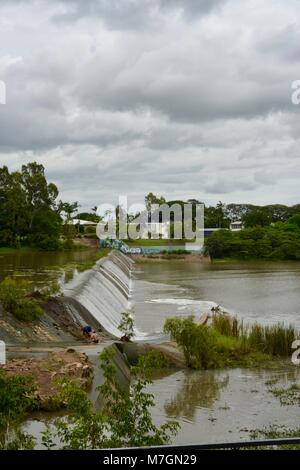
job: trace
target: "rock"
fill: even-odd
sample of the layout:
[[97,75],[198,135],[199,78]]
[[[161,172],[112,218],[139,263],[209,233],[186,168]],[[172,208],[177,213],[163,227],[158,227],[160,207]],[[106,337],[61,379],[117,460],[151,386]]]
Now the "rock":
[[85,365],[84,367],[83,365],[82,373],[82,377],[84,378],[88,378],[93,374],[93,370],[89,365]]

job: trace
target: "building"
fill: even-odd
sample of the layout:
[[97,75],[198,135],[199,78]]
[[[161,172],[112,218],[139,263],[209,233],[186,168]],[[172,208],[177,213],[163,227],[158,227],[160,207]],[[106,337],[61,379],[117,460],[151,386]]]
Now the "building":
[[74,225],[79,233],[85,233],[87,229],[87,227],[96,227],[98,223],[94,222],[80,219],[71,219],[69,222],[69,224]]
[[230,223],[230,230],[233,231],[241,231],[244,227],[244,225],[242,221],[235,221]]

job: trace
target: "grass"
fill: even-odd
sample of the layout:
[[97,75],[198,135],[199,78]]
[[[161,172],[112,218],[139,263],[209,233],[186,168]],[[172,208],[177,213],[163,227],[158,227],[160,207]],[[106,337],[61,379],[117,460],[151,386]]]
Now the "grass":
[[252,349],[272,356],[287,357],[291,354],[291,345],[297,335],[294,327],[290,325],[286,327],[282,324],[278,324],[271,326],[263,326],[257,323],[250,326],[244,326],[243,322],[240,322],[235,318],[225,314],[213,315],[212,322],[212,326],[222,335],[229,337],[235,337],[247,345],[248,349]]
[[286,328],[281,325],[276,325],[271,327],[256,325],[245,328],[242,322],[240,323],[234,318],[223,314],[221,315],[214,315],[211,326],[196,324],[193,316],[186,318],[175,317],[167,319],[164,327],[164,331],[170,334],[172,340],[175,340],[184,353],[186,363],[188,367],[199,369],[203,369],[227,367],[255,367],[264,363],[270,362],[274,357],[279,358],[288,357],[291,353],[291,345],[296,335],[295,331],[290,327]]

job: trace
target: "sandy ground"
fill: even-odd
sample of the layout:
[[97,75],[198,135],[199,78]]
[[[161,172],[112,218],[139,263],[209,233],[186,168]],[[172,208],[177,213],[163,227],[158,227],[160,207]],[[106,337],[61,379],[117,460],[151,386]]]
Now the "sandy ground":
[[27,376],[31,376],[36,384],[37,388],[34,396],[40,409],[47,410],[57,409],[62,404],[59,398],[59,390],[56,379],[68,378],[76,381],[79,386],[87,390],[91,384],[94,373],[93,367],[86,354],[75,350],[72,347],[66,350],[58,352],[50,352],[44,356],[40,357],[16,358],[9,360],[7,364],[0,367],[10,376],[18,375]]

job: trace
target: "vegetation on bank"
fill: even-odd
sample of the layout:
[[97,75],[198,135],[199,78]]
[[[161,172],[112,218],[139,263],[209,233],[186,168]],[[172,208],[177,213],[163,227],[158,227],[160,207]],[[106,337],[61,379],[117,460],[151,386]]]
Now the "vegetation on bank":
[[60,288],[56,282],[52,282],[48,283],[48,286],[39,291],[33,291],[32,284],[26,280],[17,280],[7,276],[0,284],[0,301],[4,310],[14,315],[19,320],[27,322],[36,320],[42,316],[44,312],[41,304],[52,296],[60,293]]
[[[69,223],[79,206],[77,202],[71,203],[58,200],[59,192],[55,184],[47,181],[43,165],[33,162],[22,166],[20,171],[9,172],[6,166],[0,168],[0,247],[15,247],[28,246],[50,251],[73,249],[73,239],[76,235],[75,226]],[[91,214],[88,220],[99,219],[95,214]]]
[[244,229],[238,232],[234,232],[227,230],[221,230],[214,233],[205,240],[205,246],[212,259],[217,258],[254,259],[300,260],[300,214],[292,217],[285,222],[279,222],[271,226],[266,227],[258,226]]
[[26,433],[22,432],[21,425],[27,414],[30,410],[35,409],[35,403],[34,394],[36,387],[32,377],[16,376],[10,377],[0,369],[0,449],[11,450],[34,449],[34,439]]
[[22,321],[33,321],[40,317],[43,313],[43,311],[36,299],[30,298],[28,297],[30,290],[30,282],[23,280],[17,281],[11,278],[5,278],[0,284],[0,301],[4,309],[8,312],[12,314],[18,319]]
[[[100,356],[101,366],[104,372],[105,382],[98,389],[104,404],[100,410],[95,410],[85,391],[72,381],[60,380],[61,400],[66,404],[66,416],[56,419],[54,424],[49,426],[43,434],[42,442],[46,449],[54,448],[80,450],[121,447],[161,445],[169,442],[171,436],[177,433],[179,426],[176,422],[170,421],[160,426],[156,426],[153,422],[150,410],[154,404],[152,395],[144,390],[152,382],[146,372],[147,364],[143,361],[139,367],[131,368],[132,379],[129,390],[118,382],[113,359],[114,352],[106,349]],[[0,421],[0,449],[6,449],[17,448],[21,449],[34,447],[34,438],[25,433],[20,431],[20,424],[28,411],[35,405],[31,398],[34,388],[31,381],[23,378],[15,377],[14,381],[18,383],[13,393],[6,397],[12,385],[11,379],[2,373],[0,377],[6,385],[3,389],[6,393],[2,392],[2,387],[0,387],[0,409],[4,417],[11,417],[10,421],[4,419]],[[55,442],[59,442],[58,446]]]
[[196,369],[203,369],[241,366],[246,367],[256,366],[275,358],[288,357],[292,353],[291,346],[296,336],[295,330],[291,327],[286,328],[282,325],[268,326],[254,325],[246,327],[230,316],[217,314],[213,316],[211,326],[196,324],[193,315],[186,318],[179,317],[166,319],[164,329],[183,351],[187,366]]

